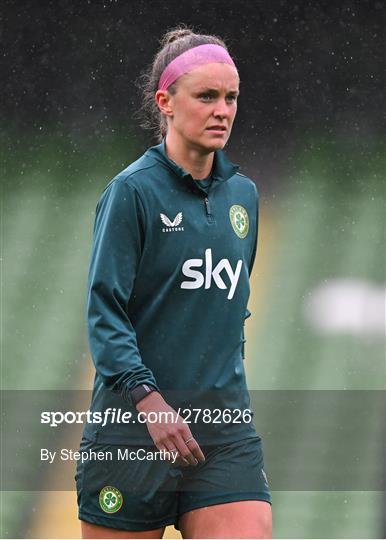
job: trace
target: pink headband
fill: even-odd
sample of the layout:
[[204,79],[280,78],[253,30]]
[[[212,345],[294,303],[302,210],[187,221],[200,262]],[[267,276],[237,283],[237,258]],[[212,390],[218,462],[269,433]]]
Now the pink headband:
[[199,66],[209,63],[225,63],[236,67],[228,52],[222,46],[213,44],[205,44],[190,49],[183,53],[177,57],[167,65],[160,78],[158,88],[160,90],[165,90],[181,76]]

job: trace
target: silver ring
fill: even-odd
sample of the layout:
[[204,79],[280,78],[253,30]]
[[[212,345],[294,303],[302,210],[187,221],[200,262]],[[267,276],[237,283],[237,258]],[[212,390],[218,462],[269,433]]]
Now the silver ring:
[[185,444],[194,439],[193,435],[192,437],[185,441]]

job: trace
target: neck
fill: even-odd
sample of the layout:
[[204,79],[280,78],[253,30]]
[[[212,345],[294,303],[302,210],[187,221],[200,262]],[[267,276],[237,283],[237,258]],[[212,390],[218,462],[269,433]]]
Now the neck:
[[185,141],[183,141],[172,132],[169,132],[166,137],[166,152],[168,157],[178,165],[187,171],[195,179],[201,180],[208,177],[212,169],[214,156],[214,152],[204,153],[200,152],[198,148],[193,146],[189,146]]

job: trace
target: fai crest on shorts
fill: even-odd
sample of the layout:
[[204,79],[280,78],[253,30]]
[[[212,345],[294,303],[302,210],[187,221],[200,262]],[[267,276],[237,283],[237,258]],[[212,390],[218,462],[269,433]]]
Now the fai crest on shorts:
[[249,219],[248,214],[245,208],[239,205],[232,205],[229,212],[230,221],[234,231],[238,237],[242,239],[246,237],[248,233],[249,229]]
[[123,501],[123,497],[121,493],[117,488],[110,486],[106,486],[100,491],[99,498],[99,502],[101,509],[105,512],[110,514],[118,511],[122,507]]

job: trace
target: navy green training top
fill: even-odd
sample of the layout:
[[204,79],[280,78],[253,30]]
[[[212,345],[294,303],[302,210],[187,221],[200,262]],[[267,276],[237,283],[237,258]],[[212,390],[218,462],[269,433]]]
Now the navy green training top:
[[[176,411],[180,408],[199,444],[227,443],[256,435],[252,417],[242,415],[251,406],[244,371],[244,320],[248,316],[249,278],[256,252],[258,220],[258,194],[254,182],[237,172],[238,166],[230,163],[221,149],[215,152],[211,181],[207,189],[166,155],[165,140],[160,144],[150,148],[137,160],[121,172],[107,185],[97,205],[88,283],[87,313],[89,344],[96,371],[90,411],[103,411],[109,407],[131,412],[133,416],[129,423],[87,423],[84,436],[97,442],[124,444],[153,443],[145,424],[135,421],[138,414],[131,401],[129,391],[138,385],[145,383],[156,388]],[[204,408],[210,411],[204,418]]]

